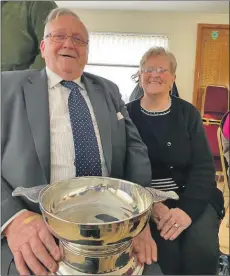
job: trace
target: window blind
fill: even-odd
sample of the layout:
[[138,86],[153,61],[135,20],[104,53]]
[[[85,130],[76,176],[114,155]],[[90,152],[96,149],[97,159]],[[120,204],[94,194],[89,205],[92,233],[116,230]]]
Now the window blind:
[[150,47],[157,46],[161,46],[168,50],[168,37],[164,35],[137,34],[122,33],[93,32],[89,34],[89,55],[88,64],[93,64],[114,65],[139,66],[140,59],[143,55]]

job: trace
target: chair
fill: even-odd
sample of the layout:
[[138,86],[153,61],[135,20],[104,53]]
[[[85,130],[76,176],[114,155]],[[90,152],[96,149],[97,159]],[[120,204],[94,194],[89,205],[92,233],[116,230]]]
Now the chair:
[[227,171],[226,162],[224,158],[223,147],[221,133],[222,132],[220,127],[218,127],[217,132],[217,136],[218,144],[220,155],[221,164],[224,180],[224,185],[228,185],[228,180],[229,182],[227,175]]
[[207,121],[209,122],[204,122],[204,127],[208,141],[210,147],[214,160],[216,172],[217,177],[218,175],[217,182],[219,182],[220,181],[223,175],[223,171],[222,166],[220,155],[219,147],[217,137],[217,130],[219,126],[219,124],[214,122],[211,122]]
[[224,115],[228,110],[229,106],[229,92],[228,88],[224,86],[212,85],[208,85],[205,90],[204,96],[204,100],[202,106],[201,112],[203,120],[203,121],[219,123]]

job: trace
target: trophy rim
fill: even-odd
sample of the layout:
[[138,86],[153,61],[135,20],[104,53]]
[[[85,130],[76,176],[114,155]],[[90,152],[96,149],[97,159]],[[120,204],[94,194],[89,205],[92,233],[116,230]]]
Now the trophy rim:
[[[47,214],[54,219],[68,224],[84,227],[85,225],[86,227],[93,226],[98,226],[117,225],[128,221],[130,222],[136,219],[140,219],[143,215],[147,215],[147,214],[152,206],[153,202],[153,198],[151,193],[147,188],[140,185],[136,183],[129,181],[126,180],[109,177],[93,176],[85,176],[83,177],[75,177],[67,179],[57,182],[48,185],[41,190],[39,194],[39,205],[41,210],[43,214]],[[103,222],[96,222],[88,223],[78,222],[74,222],[61,218],[48,210],[47,209],[42,203],[42,199],[45,194],[48,190],[61,183],[62,182],[67,182],[76,179],[94,179],[92,178],[98,179],[118,181],[121,181],[130,185],[130,186],[134,186],[144,191],[149,198],[149,206],[139,213],[130,217],[117,221]]]

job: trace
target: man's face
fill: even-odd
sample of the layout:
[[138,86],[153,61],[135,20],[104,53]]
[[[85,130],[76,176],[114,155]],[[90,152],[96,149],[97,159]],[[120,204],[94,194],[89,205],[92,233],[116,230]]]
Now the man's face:
[[[47,67],[52,71],[66,80],[73,80],[78,78],[81,76],[88,59],[88,46],[86,42],[88,41],[88,34],[86,29],[82,22],[73,16],[69,15],[63,15],[52,21],[47,24],[45,31],[45,37],[42,41],[40,47],[42,56],[45,60]],[[66,39],[66,35],[68,36]]]
[[[162,93],[168,94],[172,87],[175,80],[175,75],[171,73],[170,63],[167,57],[163,56],[152,56],[148,58],[144,64],[142,69],[145,69],[140,74],[140,85],[143,89],[146,94],[151,95]],[[157,72],[157,68],[160,68],[160,72]]]

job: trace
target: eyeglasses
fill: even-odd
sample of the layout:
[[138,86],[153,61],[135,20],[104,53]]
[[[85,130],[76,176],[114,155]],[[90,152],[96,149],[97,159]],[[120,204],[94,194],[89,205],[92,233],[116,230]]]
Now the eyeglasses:
[[146,73],[151,73],[156,72],[160,74],[162,74],[168,71],[168,70],[161,67],[151,67],[147,68],[143,68],[141,71],[141,72]]
[[77,45],[84,46],[88,45],[89,41],[86,41],[84,40],[80,37],[76,35],[70,36],[68,36],[64,33],[58,32],[53,32],[48,34],[44,37],[46,38],[50,38],[49,37],[55,42],[62,43],[64,43],[68,37],[70,37],[72,40],[73,44]]

